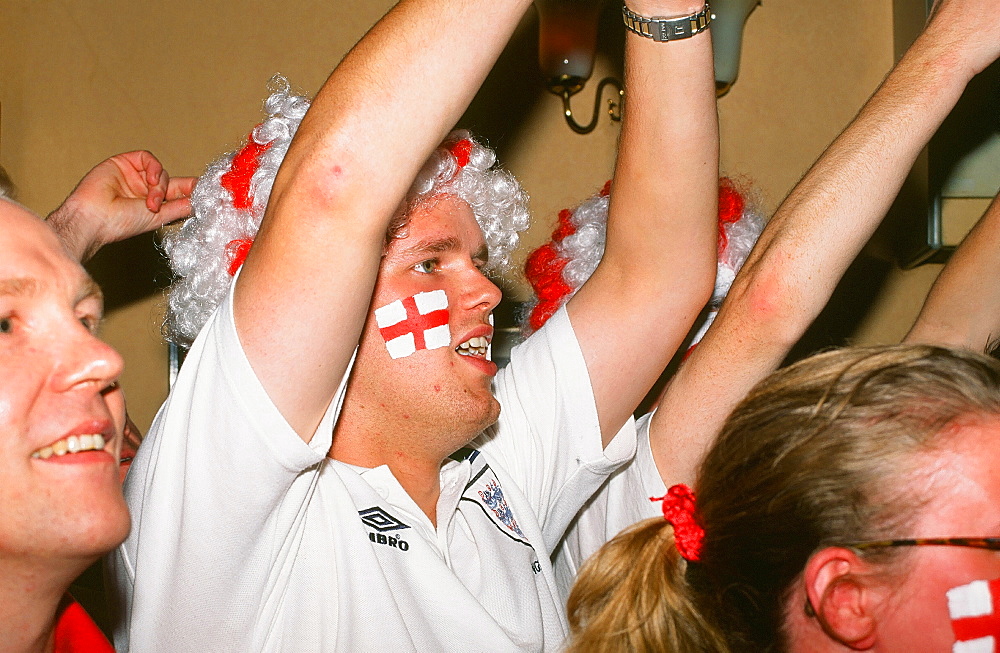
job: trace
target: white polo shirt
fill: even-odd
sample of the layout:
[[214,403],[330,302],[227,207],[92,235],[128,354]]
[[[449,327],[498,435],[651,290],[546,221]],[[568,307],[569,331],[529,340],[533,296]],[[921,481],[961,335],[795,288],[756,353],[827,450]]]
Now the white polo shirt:
[[649,440],[649,429],[652,412],[636,420],[637,450],[633,459],[613,472],[587,502],[573,520],[552,556],[554,571],[561,598],[564,605],[582,564],[603,545],[621,531],[638,522],[651,517],[663,518],[662,503],[650,501],[650,497],[662,497],[667,491],[654,461]]
[[635,454],[635,428],[630,421],[603,452],[593,395],[583,356],[564,310],[512,354],[512,363],[498,374],[494,389],[502,407],[500,422],[479,437],[465,458],[442,466],[436,529],[386,468],[363,469],[325,458],[345,388],[343,384],[309,445],[287,425],[254,375],[236,336],[230,295],[197,339],[128,476],[125,493],[134,517],[131,535],[111,557],[121,616],[114,638],[119,651],[445,651],[558,650],[567,632],[563,605],[548,556],[580,507],[612,471]]

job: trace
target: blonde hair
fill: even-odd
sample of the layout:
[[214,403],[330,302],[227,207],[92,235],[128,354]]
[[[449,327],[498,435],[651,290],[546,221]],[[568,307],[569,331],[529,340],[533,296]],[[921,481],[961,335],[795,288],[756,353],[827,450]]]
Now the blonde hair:
[[[920,345],[902,345],[889,347],[847,348],[816,355],[778,372],[759,384],[734,410],[702,464],[695,493],[699,520],[706,533],[699,563],[687,563],[673,549],[673,529],[660,519],[644,522],[618,536],[585,565],[570,597],[571,651],[784,651],[783,626],[788,594],[809,558],[818,550],[855,541],[905,536],[902,532],[929,497],[913,496],[906,481],[921,473],[922,454],[948,444],[948,436],[960,423],[1000,417],[1000,364],[979,354]],[[864,551],[875,562],[889,563],[900,555],[896,549]],[[660,623],[652,625],[637,622],[646,614]],[[622,575],[609,579],[607,570],[617,567]]]

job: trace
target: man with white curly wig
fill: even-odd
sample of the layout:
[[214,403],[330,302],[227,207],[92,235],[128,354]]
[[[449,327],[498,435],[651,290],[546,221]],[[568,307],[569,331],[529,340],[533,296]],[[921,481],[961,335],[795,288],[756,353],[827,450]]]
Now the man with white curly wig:
[[629,0],[632,12],[679,17],[691,36],[664,44],[638,32],[627,34],[625,77],[629,95],[616,167],[605,256],[588,283],[539,331],[513,352],[510,365],[500,372],[487,355],[500,291],[484,274],[503,266],[526,219],[524,194],[508,174],[493,170],[493,153],[463,132],[450,133],[531,1],[403,0],[344,59],[310,105],[278,78],[266,106],[268,116],[243,147],[210,166],[193,197],[196,216],[166,247],[180,278],[171,293],[168,332],[191,347],[174,387],[133,464],[125,487],[135,526],[113,561],[123,611],[115,635],[118,650],[153,651],[372,650],[467,651],[558,650],[568,630],[549,556],[573,516],[609,473],[629,460],[637,447],[632,412],[680,343],[711,294],[715,269],[718,138],[707,5],[701,0]]

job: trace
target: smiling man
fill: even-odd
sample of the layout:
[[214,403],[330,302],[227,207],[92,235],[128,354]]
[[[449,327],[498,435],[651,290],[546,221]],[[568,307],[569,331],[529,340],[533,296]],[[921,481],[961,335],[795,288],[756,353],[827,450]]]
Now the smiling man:
[[634,32],[627,36],[625,77],[631,101],[624,117],[604,260],[590,281],[548,325],[513,352],[510,365],[500,372],[487,355],[499,290],[484,274],[502,267],[526,222],[526,197],[510,175],[494,168],[494,153],[451,125],[460,117],[529,4],[528,0],[458,1],[405,0],[383,18],[341,63],[311,105],[280,80],[246,146],[211,165],[194,191],[195,218],[165,245],[178,279],[171,291],[168,331],[191,346],[174,388],[139,452],[125,487],[137,526],[113,560],[124,613],[114,637],[120,651],[378,650],[463,651],[556,650],[568,631],[549,556],[580,505],[637,447],[631,412],[656,378],[711,294],[715,266],[718,151],[708,7],[699,0],[636,1],[631,8],[648,16],[667,15],[686,38],[662,44]]
[[115,414],[109,404],[120,392],[116,381],[122,369],[121,356],[94,335],[104,309],[100,290],[43,221],[15,203],[0,199],[0,364],[0,453],[5,463],[0,492],[0,636],[5,651],[51,651],[59,643],[84,639],[94,652],[110,646],[79,606],[65,595],[70,583],[92,562],[123,540],[129,529],[129,518],[118,480],[118,453],[124,414]]
[[84,569],[123,540],[129,529],[129,515],[120,489],[119,461],[125,417],[124,400],[117,381],[123,365],[119,354],[95,336],[103,311],[103,293],[77,261],[109,241],[121,240],[187,214],[191,207],[183,195],[190,192],[193,178],[171,179],[149,152],[131,152],[111,157],[94,168],[46,223],[17,203],[0,198],[0,409],[0,455],[4,461],[0,489],[0,646],[7,653],[88,652],[112,651],[109,642],[66,590]]

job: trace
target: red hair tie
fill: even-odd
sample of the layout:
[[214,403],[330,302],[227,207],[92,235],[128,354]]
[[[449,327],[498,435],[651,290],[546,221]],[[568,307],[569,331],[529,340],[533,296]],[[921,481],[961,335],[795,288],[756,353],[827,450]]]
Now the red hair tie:
[[695,519],[695,499],[692,490],[684,484],[678,484],[671,487],[663,497],[657,498],[651,497],[650,501],[662,501],[662,507],[664,518],[674,527],[675,544],[682,557],[691,562],[699,562],[703,546],[705,534],[702,528]]

